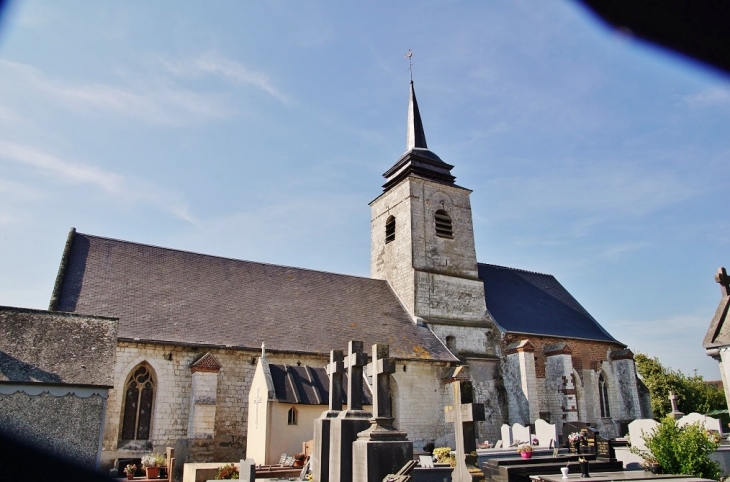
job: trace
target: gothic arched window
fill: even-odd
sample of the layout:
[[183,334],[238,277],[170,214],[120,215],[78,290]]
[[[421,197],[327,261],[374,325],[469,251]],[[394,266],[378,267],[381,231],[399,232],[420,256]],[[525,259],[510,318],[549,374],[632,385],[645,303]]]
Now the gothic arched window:
[[155,384],[152,375],[152,370],[147,364],[143,364],[134,369],[125,384],[124,397],[123,418],[121,436],[121,440],[149,440],[153,405],[155,393]]
[[608,385],[605,377],[602,372],[599,377],[599,393],[601,416],[602,418],[606,418],[610,417],[609,401],[608,392]]
[[295,407],[291,407],[288,412],[288,425],[297,425],[297,411]]
[[436,235],[440,237],[453,239],[453,230],[451,217],[449,215],[445,210],[440,209],[435,212],[434,218],[435,220]]
[[391,215],[386,221],[385,228],[385,243],[387,244],[395,239],[395,234],[396,222],[395,217]]

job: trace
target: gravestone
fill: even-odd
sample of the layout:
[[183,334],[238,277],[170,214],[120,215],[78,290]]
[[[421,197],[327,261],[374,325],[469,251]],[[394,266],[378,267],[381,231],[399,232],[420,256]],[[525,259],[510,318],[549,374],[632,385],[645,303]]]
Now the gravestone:
[[568,446],[572,454],[576,452],[572,444],[570,444],[568,439],[570,434],[575,433],[581,433],[582,430],[590,426],[590,424],[585,422],[579,421],[573,421],[564,423],[562,429],[562,436],[563,446]]
[[341,411],[336,418],[331,419],[330,428],[329,482],[352,482],[353,468],[353,442],[357,439],[358,433],[366,429],[370,426],[369,420],[373,414],[362,409],[363,389],[363,368],[367,362],[367,355],[363,353],[363,343],[359,341],[349,341],[348,354],[344,361],[346,367],[348,371],[347,406],[346,410]]
[[584,437],[585,441],[584,445],[585,449],[582,453],[596,454],[597,446],[597,440],[599,437],[599,431],[593,427],[585,427],[581,432]]
[[557,445],[557,428],[555,424],[551,424],[541,419],[536,419],[534,426],[534,435],[538,442],[538,446],[543,447],[552,447]]
[[255,482],[256,474],[256,470],[255,461],[252,459],[241,459],[239,469],[239,477],[242,482]]
[[635,447],[640,450],[647,450],[643,437],[643,436],[651,434],[654,429],[658,426],[657,422],[651,419],[639,419],[632,421],[629,425],[629,435],[632,447]]
[[669,415],[670,416],[677,420],[681,419],[685,414],[679,410],[677,405],[678,397],[673,391],[669,391],[669,398],[672,410]]
[[389,346],[376,344],[372,346],[372,363],[367,366],[372,377],[373,407],[373,417],[369,421],[371,425],[368,429],[358,434],[358,438],[353,444],[353,456],[352,477],[354,482],[380,482],[389,474],[394,474],[413,458],[413,443],[407,440],[407,434],[394,428],[392,424],[394,420],[391,409],[391,391],[390,382],[391,376],[395,371],[395,361],[389,357]]
[[700,424],[704,426],[706,430],[711,431],[716,431],[722,434],[722,425],[720,420],[704,415],[694,412],[684,416],[677,421],[677,423],[680,427],[685,425],[699,422]]
[[512,425],[512,433],[513,443],[519,442],[524,443],[531,444],[531,431],[529,426],[524,426],[520,423],[516,423]]
[[595,441],[595,450],[596,458],[599,459],[616,460],[615,451],[612,443],[610,440],[602,438],[597,434]]
[[460,366],[455,371],[451,382],[453,397],[453,406],[445,407],[446,422],[453,422],[455,427],[456,453],[456,464],[452,474],[452,482],[472,482],[472,477],[466,465],[466,455],[476,450],[476,422],[485,420],[485,414],[484,405],[480,403],[474,403],[474,393],[472,384],[468,377],[464,366]]
[[512,431],[511,427],[507,424],[503,424],[501,427],[501,439],[503,448],[509,447],[512,443]]
[[344,353],[340,350],[332,350],[330,353],[330,362],[327,366],[327,372],[329,376],[329,409],[323,412],[319,418],[314,421],[314,450],[311,458],[313,477],[316,482],[329,482],[329,464],[331,432],[331,420],[337,417],[342,409],[342,379],[344,371]]

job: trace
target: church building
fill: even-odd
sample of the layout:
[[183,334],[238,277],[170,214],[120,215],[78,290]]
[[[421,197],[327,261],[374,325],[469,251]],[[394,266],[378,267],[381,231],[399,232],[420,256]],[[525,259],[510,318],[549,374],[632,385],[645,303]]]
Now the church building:
[[[467,365],[478,402],[485,404],[486,420],[478,426],[480,439],[498,440],[502,423],[532,424],[538,418],[557,424],[560,433],[564,421],[584,421],[595,425],[607,438],[624,433],[623,424],[650,414],[642,413],[644,391],[637,377],[631,350],[611,336],[551,275],[477,262],[469,189],[456,184],[451,166],[428,148],[415,93],[411,81],[406,151],[386,173],[382,192],[371,204],[371,277],[365,278],[212,256],[141,244],[71,231],[65,247],[49,310],[112,317],[119,319],[114,385],[108,396],[102,455],[106,463],[153,448],[175,445],[178,461],[236,461],[246,454],[249,403],[259,403],[251,388],[265,343],[266,365],[282,377],[317,377],[319,387],[330,349],[345,350],[349,340],[387,344],[398,368],[392,378],[394,424],[408,435],[417,449],[454,431],[444,419],[444,406],[452,404],[446,380],[458,365]],[[265,413],[282,426],[303,423],[307,403],[326,409],[327,399],[318,389],[303,395],[271,392],[266,400],[273,404]],[[311,434],[312,426],[291,433]]]

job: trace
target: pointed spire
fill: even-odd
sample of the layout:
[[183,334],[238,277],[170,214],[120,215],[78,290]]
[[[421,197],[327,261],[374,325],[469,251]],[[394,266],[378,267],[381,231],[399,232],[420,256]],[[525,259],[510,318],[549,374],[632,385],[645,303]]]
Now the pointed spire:
[[410,84],[410,97],[408,113],[407,138],[407,145],[406,152],[414,148],[420,148],[427,149],[427,145],[422,122],[416,98],[413,81],[411,79]]
[[408,115],[407,138],[407,150],[394,165],[383,174],[387,181],[383,186],[385,192],[407,177],[413,176],[445,184],[454,184],[455,177],[450,172],[453,166],[444,162],[434,153],[428,149],[412,80],[410,84],[410,97]]

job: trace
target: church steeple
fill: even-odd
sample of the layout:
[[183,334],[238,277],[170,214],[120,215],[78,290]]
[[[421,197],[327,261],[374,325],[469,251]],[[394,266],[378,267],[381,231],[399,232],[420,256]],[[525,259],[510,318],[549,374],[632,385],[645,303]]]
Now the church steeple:
[[410,81],[410,95],[408,113],[407,138],[407,150],[393,166],[382,175],[386,178],[386,182],[383,186],[385,192],[405,178],[411,175],[441,183],[454,185],[455,177],[449,172],[454,166],[448,164],[443,161],[434,153],[428,149],[424,130],[416,98],[413,81]]
[[408,113],[407,138],[407,146],[406,151],[409,151],[415,148],[420,148],[427,149],[426,139],[420,114],[416,98],[413,81],[411,79],[410,84],[410,97]]

